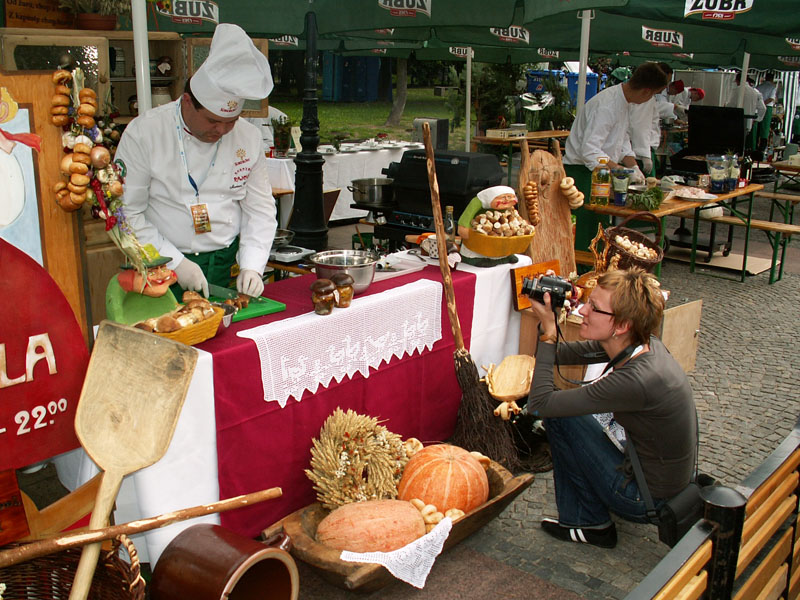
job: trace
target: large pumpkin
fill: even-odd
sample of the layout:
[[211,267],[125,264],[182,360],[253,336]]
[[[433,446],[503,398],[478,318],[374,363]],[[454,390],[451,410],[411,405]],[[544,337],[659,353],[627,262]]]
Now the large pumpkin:
[[334,510],[320,522],[317,528],[316,538],[319,543],[341,550],[347,550],[355,552],[392,551],[402,547],[417,539],[426,533],[425,523],[419,510],[408,502],[399,500],[371,500],[346,504]]
[[418,498],[427,504],[432,504],[443,513],[452,508],[457,508],[467,513],[487,501],[489,492],[489,484],[485,470],[475,457],[460,447],[444,444],[439,444],[426,447],[414,455],[407,464],[398,487],[398,496],[402,501]]

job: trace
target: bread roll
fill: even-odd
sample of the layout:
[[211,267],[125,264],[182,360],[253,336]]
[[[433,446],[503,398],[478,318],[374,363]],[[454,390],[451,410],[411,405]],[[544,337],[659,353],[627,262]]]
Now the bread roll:
[[51,122],[55,125],[61,127],[67,125],[69,122],[69,117],[66,115],[52,115],[51,118]]
[[78,143],[74,145],[73,151],[76,153],[80,153],[88,155],[91,153],[91,148],[88,144],[82,143]]
[[71,192],[70,193],[70,200],[74,203],[78,205],[81,205],[86,200],[86,196],[85,192],[82,194]]
[[69,87],[66,87],[68,86],[62,84],[58,84],[55,88],[55,93],[64,95],[69,96],[71,92],[70,91]]
[[90,179],[87,175],[83,174],[76,173],[72,173],[70,177],[70,182],[75,185],[81,186],[85,186],[89,184]]
[[93,117],[96,112],[96,107],[90,104],[86,103],[79,104],[78,113],[79,116],[89,116]]
[[91,159],[90,155],[80,152],[74,152],[72,156],[72,163],[81,163],[90,167],[91,163]]
[[92,129],[95,125],[95,121],[93,117],[84,115],[77,118],[77,123],[81,126],[87,129]]
[[71,106],[71,101],[68,95],[61,94],[54,94],[51,100],[51,106]]
[[83,103],[84,98],[92,99],[96,99],[96,94],[92,88],[82,88],[79,92],[79,98]]
[[55,71],[52,77],[52,81],[56,84],[62,84],[72,79],[72,75],[67,71],[62,69],[58,69],[60,70]]
[[85,185],[79,185],[73,184],[71,181],[67,183],[67,189],[71,192],[78,194],[85,194],[87,186]]
[[67,115],[70,109],[66,106],[52,106],[50,111],[52,116],[53,115]]
[[73,173],[84,174],[88,173],[89,169],[88,165],[73,160],[73,161],[70,165],[70,173],[73,174]]

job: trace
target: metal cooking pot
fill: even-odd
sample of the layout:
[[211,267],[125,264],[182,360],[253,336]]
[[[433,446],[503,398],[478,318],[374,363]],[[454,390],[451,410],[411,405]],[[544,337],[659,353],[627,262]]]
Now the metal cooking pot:
[[382,205],[394,204],[393,191],[393,179],[389,178],[364,178],[360,179],[352,180],[352,186],[347,186],[347,189],[353,194],[353,198],[356,203]]

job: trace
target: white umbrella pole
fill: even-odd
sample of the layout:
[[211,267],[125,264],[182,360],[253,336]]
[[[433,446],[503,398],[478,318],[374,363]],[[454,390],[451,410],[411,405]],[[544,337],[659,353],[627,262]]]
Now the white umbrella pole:
[[466,63],[466,100],[465,123],[466,128],[465,137],[465,151],[470,152],[471,114],[471,89],[472,67],[472,48],[470,47],[467,52]]
[[149,65],[149,53],[146,8],[146,0],[131,0],[135,67],[138,110],[140,115],[152,107]]
[[591,11],[584,10],[580,12],[581,26],[581,32],[579,58],[580,63],[579,72],[577,96],[576,117],[581,114],[585,101],[585,96],[587,75],[588,55],[588,48],[590,33],[590,29]]
[[737,106],[741,108],[743,107],[744,95],[745,86],[747,85],[747,75],[749,68],[750,57],[750,53],[744,51],[744,55],[740,80],[740,86],[738,91]]

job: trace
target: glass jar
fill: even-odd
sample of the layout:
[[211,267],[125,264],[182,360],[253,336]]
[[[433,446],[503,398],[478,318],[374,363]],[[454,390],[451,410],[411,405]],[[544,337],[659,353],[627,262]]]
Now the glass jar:
[[332,281],[328,279],[317,279],[311,286],[312,294],[311,298],[314,308],[315,313],[321,315],[327,315],[331,313],[336,302],[336,287]]
[[354,289],[353,287],[354,281],[353,277],[346,273],[338,273],[332,276],[331,280],[334,284],[336,288],[336,308],[344,308],[349,307],[354,295]]

